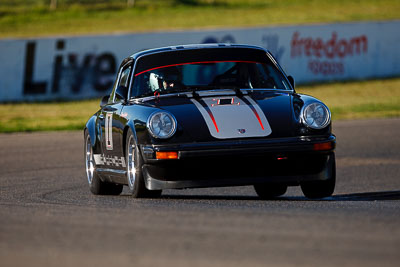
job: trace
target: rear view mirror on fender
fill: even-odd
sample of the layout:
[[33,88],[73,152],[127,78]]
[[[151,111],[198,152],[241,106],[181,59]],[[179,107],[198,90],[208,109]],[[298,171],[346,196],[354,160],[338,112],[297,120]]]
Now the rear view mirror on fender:
[[101,100],[100,105],[101,108],[105,106],[106,105],[107,105],[109,99],[109,95],[104,96]]

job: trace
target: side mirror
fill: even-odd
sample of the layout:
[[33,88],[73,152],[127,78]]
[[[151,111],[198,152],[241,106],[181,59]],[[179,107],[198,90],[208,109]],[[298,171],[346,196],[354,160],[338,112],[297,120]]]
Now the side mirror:
[[106,105],[108,104],[109,96],[110,95],[107,95],[105,96],[101,99],[100,106],[102,108]]
[[295,88],[295,82],[293,77],[289,75],[290,76],[287,76],[288,81],[289,81],[293,89]]

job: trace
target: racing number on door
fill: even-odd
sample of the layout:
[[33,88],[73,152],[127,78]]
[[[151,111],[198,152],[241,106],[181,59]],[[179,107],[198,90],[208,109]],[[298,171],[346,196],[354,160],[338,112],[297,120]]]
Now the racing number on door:
[[112,120],[113,114],[112,112],[110,113],[106,113],[105,126],[105,130],[106,148],[108,150],[113,150],[112,130]]

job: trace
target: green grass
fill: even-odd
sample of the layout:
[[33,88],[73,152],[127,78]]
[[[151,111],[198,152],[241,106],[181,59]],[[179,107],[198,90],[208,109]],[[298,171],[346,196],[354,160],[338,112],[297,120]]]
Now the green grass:
[[136,5],[130,8],[126,8],[126,0],[98,1],[63,1],[59,0],[59,7],[55,10],[49,10],[49,1],[37,0],[22,1],[0,0],[0,38],[11,37],[24,37],[58,35],[100,34],[119,32],[142,32],[201,28],[238,27],[297,24],[346,22],[351,21],[386,20],[400,19],[400,0],[333,0],[329,1],[305,0],[194,0],[198,5],[182,4],[183,0],[136,0]]
[[[322,85],[304,86],[297,88],[297,92],[313,95],[325,102],[332,111],[333,120],[346,119],[375,118],[400,117],[400,78],[395,79],[379,80],[326,84]],[[0,104],[0,132],[41,131],[64,130],[82,130],[88,118],[99,109],[99,99],[89,100],[72,102],[17,104]]]
[[343,82],[339,83],[300,87],[296,90],[300,93],[308,94],[318,98],[326,103],[331,110],[333,119],[350,119],[373,118],[400,117],[400,77],[395,79],[377,80],[354,82]]
[[97,100],[90,100],[71,102],[34,103],[12,104],[0,104],[0,111],[3,115],[0,121],[0,132],[16,132],[39,131],[72,130],[83,129],[85,122],[98,110],[100,101],[96,99]]

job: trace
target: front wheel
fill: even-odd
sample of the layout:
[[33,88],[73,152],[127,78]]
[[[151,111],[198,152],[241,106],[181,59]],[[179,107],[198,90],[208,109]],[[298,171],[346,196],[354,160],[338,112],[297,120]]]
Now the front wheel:
[[96,167],[94,159],[94,155],[92,146],[90,136],[86,130],[85,133],[85,144],[84,153],[85,159],[86,175],[89,186],[90,191],[95,195],[119,195],[123,189],[123,185],[116,184],[103,182],[100,178],[96,171]]
[[314,199],[322,198],[331,196],[334,192],[336,180],[336,172],[335,155],[333,152],[329,157],[325,170],[329,178],[326,180],[305,182],[301,184],[301,188],[303,193],[307,198]]
[[148,190],[145,186],[143,174],[142,169],[143,161],[131,130],[129,129],[126,139],[126,150],[125,148],[127,171],[127,179],[129,190],[133,197],[138,198],[155,198],[160,196],[162,192],[161,190]]

